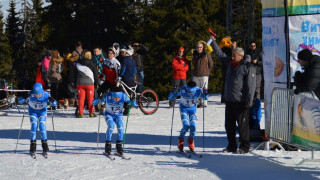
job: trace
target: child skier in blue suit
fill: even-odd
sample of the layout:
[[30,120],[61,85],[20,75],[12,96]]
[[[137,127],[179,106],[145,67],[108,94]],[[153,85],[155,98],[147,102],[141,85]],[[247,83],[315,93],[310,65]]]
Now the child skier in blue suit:
[[[111,154],[111,147],[112,149],[111,142],[112,134],[115,127],[116,124],[117,126],[118,131],[116,145],[117,153],[121,155],[123,154],[123,149],[122,147],[124,132],[123,117],[124,103],[130,103],[130,99],[125,93],[121,92],[121,88],[119,87],[114,87],[113,90],[104,96],[101,101],[102,104],[105,104],[105,120],[108,127],[106,134],[105,153],[107,154]],[[96,98],[95,98],[93,102],[92,101],[93,105],[98,105],[100,100]],[[134,101],[132,106],[137,106],[136,102]]]
[[184,144],[184,137],[186,133],[190,130],[190,133],[188,139],[188,143],[190,151],[194,151],[195,148],[194,143],[194,139],[196,131],[196,123],[197,119],[196,112],[197,108],[196,106],[198,102],[199,98],[199,97],[205,100],[207,100],[208,99],[207,94],[207,89],[205,88],[201,92],[201,88],[197,87],[195,81],[191,81],[187,83],[187,85],[182,87],[177,92],[175,89],[171,92],[170,93],[168,98],[169,100],[173,100],[179,96],[181,96],[180,103],[180,111],[182,124],[183,126],[180,132],[180,134],[178,140],[178,149],[183,152]]
[[[36,133],[39,126],[40,134],[41,132],[41,137],[42,147],[44,152],[48,152],[49,150],[47,142],[46,118],[47,114],[47,104],[49,101],[52,107],[56,107],[57,105],[57,101],[50,97],[50,96],[47,92],[43,91],[43,87],[42,87],[41,83],[35,83],[29,97],[28,108],[30,119],[31,126],[30,143],[30,153],[35,153],[36,149]],[[26,101],[22,96],[19,100],[19,104],[24,104]]]

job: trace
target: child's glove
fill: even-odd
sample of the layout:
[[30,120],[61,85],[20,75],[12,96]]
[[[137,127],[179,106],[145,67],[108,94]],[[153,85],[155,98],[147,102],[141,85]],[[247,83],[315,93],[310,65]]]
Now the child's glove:
[[138,101],[134,100],[131,102],[131,106],[137,108],[138,106],[137,102]]
[[174,92],[170,92],[169,96],[168,97],[169,100],[171,101],[175,99],[176,97]]
[[50,103],[52,107],[56,107],[57,105],[57,101],[55,99],[52,103],[50,100]]
[[25,99],[22,97],[21,96],[18,100],[19,105],[20,104],[22,104],[26,103],[26,99]]
[[100,100],[98,98],[94,98],[93,102],[92,100],[92,105],[96,106],[96,105],[100,104]]

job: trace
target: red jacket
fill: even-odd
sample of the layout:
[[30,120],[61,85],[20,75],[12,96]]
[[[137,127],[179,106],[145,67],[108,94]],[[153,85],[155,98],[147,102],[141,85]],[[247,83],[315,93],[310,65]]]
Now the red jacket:
[[179,58],[177,55],[174,59],[173,57],[172,65],[173,69],[173,78],[176,79],[180,79],[178,80],[185,79],[187,78],[186,74],[188,70],[188,68],[189,68],[187,59],[184,57]]

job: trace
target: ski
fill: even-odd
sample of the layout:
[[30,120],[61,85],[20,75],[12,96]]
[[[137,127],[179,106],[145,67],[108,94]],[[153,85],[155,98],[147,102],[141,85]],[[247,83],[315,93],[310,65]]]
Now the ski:
[[185,151],[177,150],[176,152],[188,158],[191,158],[191,155],[186,153]]
[[45,159],[49,158],[48,157],[48,153],[47,152],[43,152],[42,154]]
[[113,155],[103,152],[104,155],[112,161],[116,159],[115,158]]
[[117,155],[123,159],[128,160],[132,159],[131,158],[126,156],[123,154],[116,153]]
[[202,158],[202,154],[199,154],[194,151],[195,150],[188,150],[187,153],[189,153],[193,155],[199,157],[197,158]]
[[30,156],[34,159],[36,159],[36,154],[34,153],[30,153]]

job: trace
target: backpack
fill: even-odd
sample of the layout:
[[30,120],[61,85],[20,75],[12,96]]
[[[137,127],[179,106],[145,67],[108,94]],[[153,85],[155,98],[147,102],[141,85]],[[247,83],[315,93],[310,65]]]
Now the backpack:
[[83,59],[83,50],[82,53],[80,53],[76,50],[74,51],[78,54],[79,58],[78,60],[81,59]]

